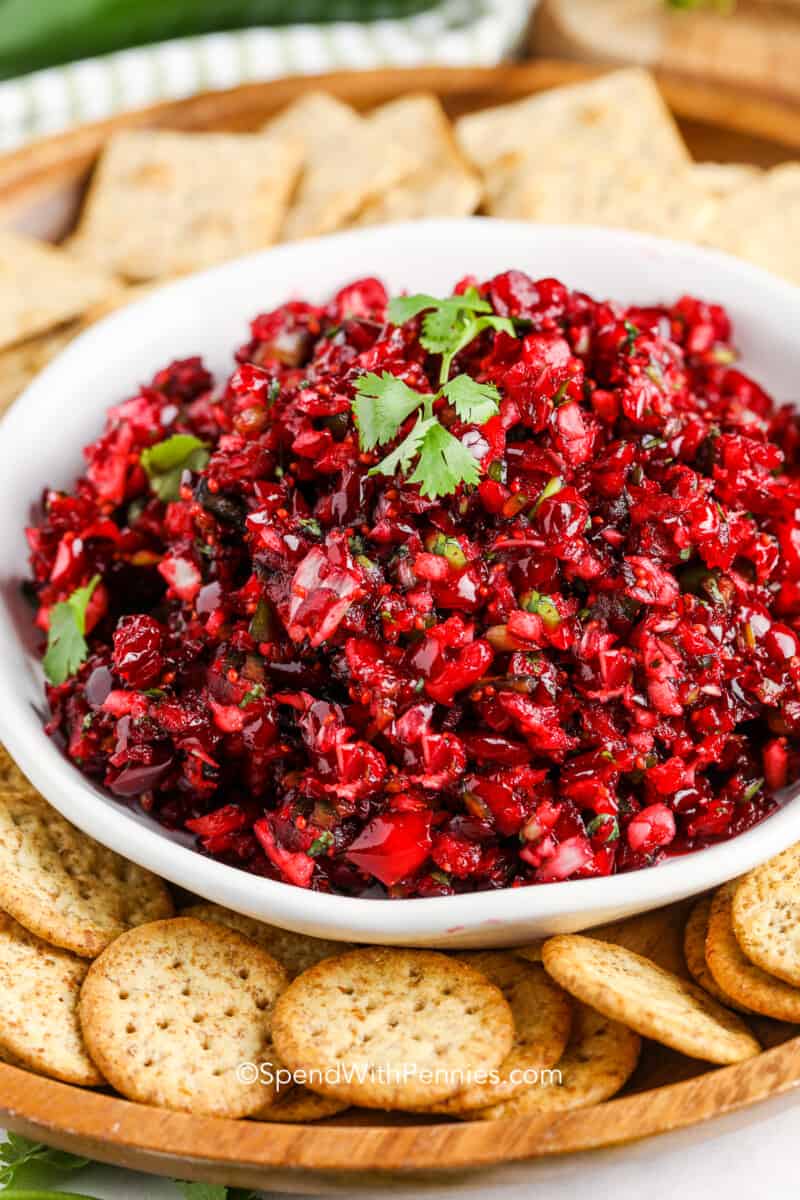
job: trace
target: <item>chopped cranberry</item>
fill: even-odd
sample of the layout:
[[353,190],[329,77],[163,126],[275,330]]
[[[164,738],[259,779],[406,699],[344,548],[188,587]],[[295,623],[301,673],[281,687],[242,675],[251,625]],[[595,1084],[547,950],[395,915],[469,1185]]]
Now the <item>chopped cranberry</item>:
[[[440,395],[441,356],[431,352],[423,314],[395,327],[383,283],[368,277],[345,286],[326,305],[293,300],[255,318],[229,378],[215,382],[198,357],[174,361],[108,411],[105,427],[85,450],[85,474],[68,493],[46,489],[41,516],[27,532],[37,637],[80,614],[87,658],[64,681],[48,687],[51,731],[84,773],[170,828],[187,831],[210,857],[303,887],[357,894],[430,896],[597,877],[642,867],[735,836],[774,811],[777,794],[800,775],[800,418],[735,366],[730,319],[718,305],[688,296],[671,305],[625,307],[511,269],[486,282],[465,275],[457,287],[503,320],[460,348],[450,372],[498,389],[497,411],[483,424],[468,422],[454,397]],[[380,448],[364,449],[351,406],[364,372],[406,384],[475,461],[479,482],[431,498],[403,466],[390,477],[374,469],[415,427],[413,410]],[[195,449],[163,476],[151,479],[154,446],[179,434]]]
[[140,689],[147,689],[157,680],[164,666],[162,647],[164,637],[161,625],[151,617],[144,615],[121,617],[113,636],[113,659],[115,671],[129,686]]
[[390,813],[373,819],[350,845],[346,853],[347,859],[366,874],[373,876],[389,887],[417,871],[427,859],[430,853],[430,815],[424,812]]
[[253,830],[267,856],[280,873],[286,877],[288,881],[302,887],[310,887],[314,869],[314,860],[305,853],[290,851],[278,843],[270,819],[266,816],[253,824]]
[[642,853],[650,853],[672,842],[676,832],[676,823],[674,814],[666,804],[656,803],[648,806],[635,815],[628,825],[626,831],[627,840],[632,850]]

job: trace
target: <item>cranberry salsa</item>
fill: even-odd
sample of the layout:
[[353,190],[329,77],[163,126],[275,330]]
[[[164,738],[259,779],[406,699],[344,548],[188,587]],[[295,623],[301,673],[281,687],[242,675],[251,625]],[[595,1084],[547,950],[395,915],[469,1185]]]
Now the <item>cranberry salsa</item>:
[[85,450],[86,471],[71,493],[46,491],[41,520],[28,530],[37,626],[45,635],[51,732],[82,772],[171,829],[189,831],[207,856],[293,885],[352,895],[428,896],[583,878],[637,869],[739,834],[773,810],[775,792],[800,773],[800,420],[736,368],[729,319],[721,307],[686,297],[671,306],[625,308],[510,270],[485,283],[463,279],[451,297],[389,297],[377,279],[361,279],[321,306],[295,301],[255,319],[229,380],[216,384],[198,357],[173,363],[109,412],[104,433]]

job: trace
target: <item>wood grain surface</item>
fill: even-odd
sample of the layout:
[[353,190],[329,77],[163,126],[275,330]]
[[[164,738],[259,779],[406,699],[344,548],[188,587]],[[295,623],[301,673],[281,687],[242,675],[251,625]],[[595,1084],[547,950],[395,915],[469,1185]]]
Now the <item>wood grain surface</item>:
[[[726,1069],[711,1069],[650,1044],[622,1097],[589,1110],[487,1123],[463,1123],[353,1111],[316,1126],[290,1126],[195,1117],[137,1105],[102,1092],[84,1091],[0,1064],[0,1123],[11,1129],[92,1158],[153,1173],[239,1185],[313,1193],[381,1186],[391,1172],[394,1186],[411,1189],[431,1180],[456,1183],[479,1166],[495,1179],[504,1166],[533,1158],[603,1147],[692,1125],[795,1088],[800,1084],[800,1041],[792,1027],[765,1022],[758,1032],[768,1050],[754,1060]],[[344,74],[252,85],[158,106],[38,142],[0,160],[0,225],[13,225],[55,240],[69,230],[86,180],[109,133],[124,127],[155,126],[183,129],[253,129],[308,87],[320,86],[363,109],[410,91],[433,90],[452,115],[513,99],[594,74],[597,69],[574,63],[540,62],[492,69],[432,69]],[[769,164],[800,155],[800,110],[786,102],[667,74],[659,77],[665,95],[697,157]]]
[[0,1065],[0,1121],[10,1129],[93,1159],[147,1172],[252,1187],[291,1187],[312,1193],[345,1181],[350,1190],[378,1186],[388,1175],[403,1172],[405,1184],[416,1184],[474,1169],[608,1146],[686,1127],[796,1088],[800,1079],[800,1037],[735,1067],[710,1070],[683,1081],[640,1091],[586,1110],[484,1123],[423,1123],[418,1117],[391,1123],[379,1114],[352,1114],[311,1127],[224,1120],[167,1112],[36,1077],[13,1067]]

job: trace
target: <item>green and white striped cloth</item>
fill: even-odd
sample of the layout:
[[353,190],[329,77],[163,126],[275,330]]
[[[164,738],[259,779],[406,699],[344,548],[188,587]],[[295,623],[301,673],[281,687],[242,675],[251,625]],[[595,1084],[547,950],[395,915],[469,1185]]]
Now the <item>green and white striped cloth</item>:
[[252,29],[187,38],[129,50],[45,70],[0,83],[0,151],[9,150],[33,139],[88,121],[102,120],[119,112],[206,91],[296,74],[315,74],[327,71],[428,65],[494,65],[515,52],[520,43],[536,0],[444,0],[433,9],[410,18],[362,24],[353,22]]

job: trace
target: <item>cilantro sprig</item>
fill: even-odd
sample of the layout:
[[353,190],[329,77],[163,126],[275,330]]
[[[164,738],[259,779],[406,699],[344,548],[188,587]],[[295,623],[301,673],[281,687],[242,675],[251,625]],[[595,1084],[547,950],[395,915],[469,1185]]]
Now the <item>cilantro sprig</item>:
[[209,460],[209,453],[205,443],[193,435],[187,434],[175,434],[145,449],[141,454],[140,462],[148,477],[151,489],[158,498],[165,502],[177,500],[180,496],[181,479],[185,470],[199,471],[203,469]]
[[393,451],[371,469],[370,474],[394,475],[398,470],[412,483],[419,483],[421,495],[431,498],[453,493],[461,483],[473,485],[480,479],[478,463],[467,447],[441,424],[434,412],[434,402],[443,397],[453,406],[459,419],[466,423],[483,425],[499,411],[499,392],[493,384],[479,383],[466,375],[460,375],[443,385],[437,393],[419,393],[395,376],[385,372],[380,375],[369,372],[356,381],[356,397],[352,404],[361,450],[368,451],[393,441],[411,414],[417,413],[415,424]]
[[88,653],[88,646],[85,638],[86,615],[89,602],[100,580],[100,575],[95,575],[88,584],[75,590],[66,601],[58,602],[50,611],[47,649],[43,661],[44,673],[50,684],[61,685],[80,668]]
[[[20,1135],[9,1132],[0,1146],[0,1185],[3,1189],[3,1195],[63,1195],[41,1191],[42,1182],[49,1176],[56,1176],[85,1168],[90,1160],[30,1140]],[[26,1190],[17,1191],[20,1187]],[[10,1193],[5,1189],[13,1189]]]
[[229,1188],[222,1185],[215,1185],[199,1182],[191,1182],[175,1181],[185,1200],[257,1200],[255,1193],[247,1189]]
[[[22,1136],[9,1132],[0,1144],[0,1187],[3,1197],[7,1196],[11,1200],[95,1200],[81,1193],[47,1189],[47,1182],[69,1173],[80,1171],[92,1165],[91,1160],[32,1141]],[[175,1180],[176,1189],[185,1200],[256,1200],[255,1193],[248,1189],[231,1188],[221,1185]]]
[[420,342],[429,353],[441,356],[439,385],[444,385],[449,378],[453,359],[482,332],[489,328],[516,336],[514,324],[510,319],[496,315],[489,302],[481,297],[476,288],[469,288],[462,294],[444,298],[437,298],[427,294],[397,297],[391,300],[388,307],[388,319],[392,324],[401,325],[424,312]]

